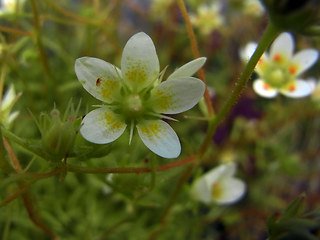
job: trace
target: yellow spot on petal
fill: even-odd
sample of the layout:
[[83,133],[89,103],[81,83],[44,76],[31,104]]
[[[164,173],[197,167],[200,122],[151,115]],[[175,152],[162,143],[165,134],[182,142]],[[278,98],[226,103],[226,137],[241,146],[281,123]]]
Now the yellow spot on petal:
[[167,111],[168,109],[172,108],[173,98],[173,97],[158,89],[156,92],[156,94],[158,97],[157,104],[159,108],[163,111]]
[[119,87],[119,81],[106,80],[102,78],[99,79],[101,79],[100,82],[101,94],[107,99],[111,97],[117,90]]
[[148,80],[147,78],[146,67],[140,63],[138,62],[134,62],[130,64],[129,64],[126,71],[125,75],[128,81],[133,85],[139,86],[140,84],[144,85]]
[[216,182],[212,184],[211,189],[211,195],[212,199],[217,199],[221,198],[223,191],[223,190],[220,184],[218,183],[220,182]]
[[157,123],[151,123],[145,126],[141,127],[140,126],[140,130],[142,134],[149,138],[152,138],[156,136],[160,133],[162,132],[161,126]]
[[123,123],[118,120],[114,115],[115,114],[113,114],[109,112],[105,112],[104,117],[105,122],[106,120],[106,126],[107,128],[110,127],[115,130],[118,130],[122,128],[123,127]]

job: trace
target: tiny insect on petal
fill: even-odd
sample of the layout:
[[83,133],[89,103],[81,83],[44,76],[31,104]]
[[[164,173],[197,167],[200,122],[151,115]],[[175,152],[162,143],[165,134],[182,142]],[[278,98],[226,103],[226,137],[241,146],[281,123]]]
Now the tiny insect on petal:
[[96,85],[98,88],[101,84],[102,78],[100,77],[99,78],[98,77],[96,81]]
[[91,95],[100,100],[104,102],[111,103],[113,100],[114,96],[118,94],[120,87],[120,81],[119,72],[121,71],[111,64],[100,59],[89,57],[83,57],[77,59],[75,63],[75,71],[78,78],[80,82],[83,86]]

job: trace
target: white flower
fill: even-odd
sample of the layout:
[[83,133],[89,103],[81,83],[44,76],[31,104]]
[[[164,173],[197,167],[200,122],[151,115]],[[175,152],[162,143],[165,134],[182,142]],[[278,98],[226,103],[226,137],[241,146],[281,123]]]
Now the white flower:
[[244,4],[243,8],[243,12],[246,14],[250,15],[257,16],[257,17],[262,15],[264,11],[263,7],[260,2],[259,0],[244,0],[243,3]]
[[1,101],[0,108],[0,120],[3,125],[8,128],[11,124],[17,117],[19,114],[19,112],[17,111],[11,112],[12,108],[18,99],[21,95],[21,93],[16,94],[15,90],[13,85],[10,85],[6,92]]
[[19,113],[18,111],[11,112],[13,106],[19,98],[21,95],[21,93],[16,94],[16,92],[13,85],[10,85],[8,89],[3,97],[1,101],[0,108],[0,122],[6,127],[10,127],[11,123],[18,117]]
[[200,30],[202,34],[206,35],[210,34],[213,30],[219,29],[224,23],[225,21],[223,15],[221,14],[221,10],[222,6],[220,2],[215,2],[209,6],[207,5],[202,5],[197,9],[197,13],[196,15],[190,14],[190,17],[192,24]]
[[150,37],[146,34],[141,32],[136,34],[129,39],[123,51],[121,62],[121,70],[113,65],[100,59],[88,57],[83,57],[76,60],[75,67],[75,71],[79,80],[83,86],[91,95],[105,103],[106,104],[92,111],[86,115],[82,122],[81,133],[84,138],[91,142],[99,144],[109,143],[120,137],[128,125],[130,130],[130,143],[133,133],[134,127],[136,127],[139,135],[145,145],[152,151],[160,156],[167,158],[175,158],[179,156],[181,149],[180,143],[177,135],[170,125],[161,119],[163,118],[172,119],[160,114],[175,114],[183,112],[191,108],[198,103],[204,93],[205,85],[201,80],[191,77],[205,62],[207,58],[199,58],[188,63],[178,69],[168,77],[167,81],[161,82],[163,73],[159,72],[159,62],[154,45]]
[[[292,35],[288,33],[282,33],[273,43],[270,48],[270,52],[263,54],[256,67],[256,71],[260,77],[260,78],[254,81],[253,88],[258,95],[268,98],[272,98],[276,96],[278,92],[288,97],[298,98],[307,96],[311,94],[313,89],[309,83],[300,77],[301,74],[312,66],[318,60],[318,51],[314,49],[306,49],[293,54],[294,48],[294,41]],[[247,49],[247,56],[252,55],[253,51],[256,48],[251,42]]]
[[211,203],[222,204],[231,204],[236,202],[242,198],[246,190],[246,186],[244,182],[234,177],[236,167],[234,163],[227,163],[219,166],[213,169],[196,180],[192,185],[192,195],[195,199],[207,204]]
[[22,4],[26,1],[24,0],[0,0],[0,14],[13,13],[22,6]]

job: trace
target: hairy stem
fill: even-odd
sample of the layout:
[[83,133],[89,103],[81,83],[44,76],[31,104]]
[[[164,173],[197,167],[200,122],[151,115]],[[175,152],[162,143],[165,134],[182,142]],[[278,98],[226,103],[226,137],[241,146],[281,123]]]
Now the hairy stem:
[[247,83],[250,78],[253,71],[254,71],[255,67],[263,53],[265,52],[268,47],[280,32],[280,29],[279,29],[271,23],[269,23],[262,37],[256,50],[246,66],[232,93],[222,108],[213,119],[209,121],[209,124],[206,136],[204,141],[200,148],[199,153],[199,158],[201,158],[204,154],[208,148],[212,141],[212,138],[218,125],[219,125],[229,112],[234,104],[236,103],[244,89],[246,88]]

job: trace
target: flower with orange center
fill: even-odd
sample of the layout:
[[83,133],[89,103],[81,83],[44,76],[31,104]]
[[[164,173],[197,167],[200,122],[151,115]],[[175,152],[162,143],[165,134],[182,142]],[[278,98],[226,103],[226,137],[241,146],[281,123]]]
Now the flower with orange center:
[[[283,33],[277,37],[271,46],[269,53],[264,53],[257,65],[255,70],[261,78],[255,80],[253,84],[253,88],[257,94],[263,97],[272,98],[276,96],[279,92],[288,97],[298,98],[307,96],[311,94],[313,89],[309,83],[300,77],[302,73],[311,67],[318,59],[318,51],[314,49],[305,49],[293,54],[294,50],[294,41],[292,35],[288,33]],[[241,55],[251,56],[257,45],[252,43],[251,42]]]
[[207,204],[213,203],[220,204],[231,204],[236,202],[240,200],[244,196],[246,189],[245,183],[241,180],[234,177],[236,170],[236,165],[233,163],[228,163],[219,166],[206,173],[195,181],[192,185],[191,191],[193,198]]
[[158,155],[167,158],[175,158],[179,156],[181,149],[179,138],[169,124],[162,120],[164,118],[173,119],[161,114],[176,114],[188,110],[198,103],[205,91],[205,85],[201,80],[191,77],[205,63],[206,58],[198,58],[186,64],[179,68],[170,75],[167,80],[162,82],[163,71],[160,73],[159,63],[155,48],[151,39],[147,34],[140,32],[131,37],[124,48],[121,61],[121,70],[115,66],[109,63],[99,59],[90,57],[83,57],[76,60],[75,65],[75,72],[80,82],[83,86],[90,94],[105,103],[101,107],[94,110],[89,113],[84,117],[80,131],[83,137],[91,142],[99,144],[104,144],[112,142],[121,136],[129,125],[130,135],[129,143],[131,141],[135,127],[144,144],[152,151]]

